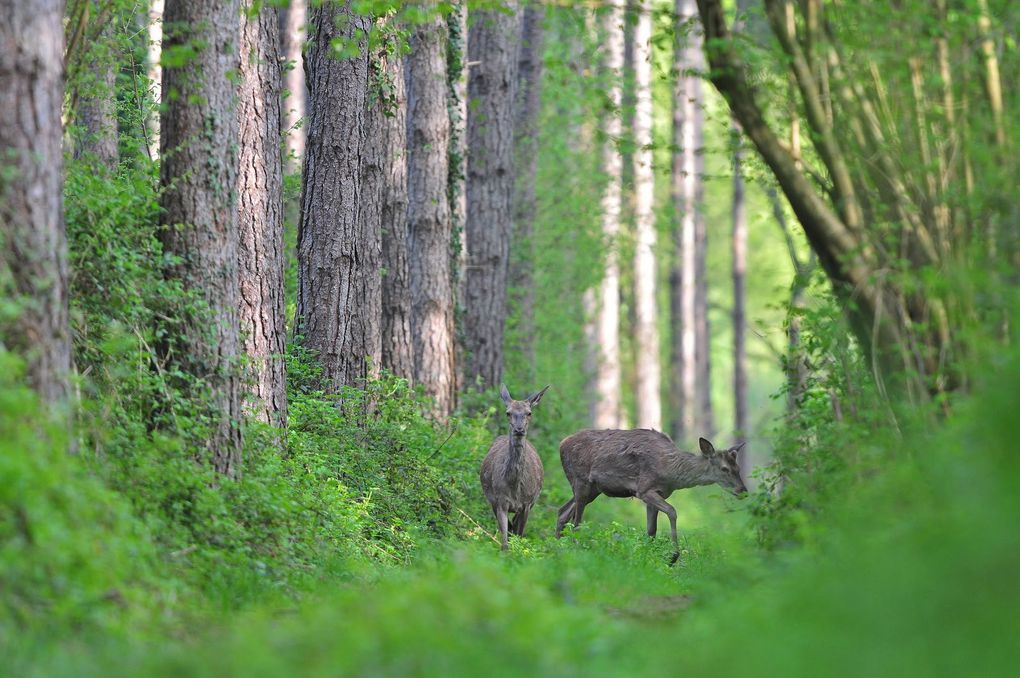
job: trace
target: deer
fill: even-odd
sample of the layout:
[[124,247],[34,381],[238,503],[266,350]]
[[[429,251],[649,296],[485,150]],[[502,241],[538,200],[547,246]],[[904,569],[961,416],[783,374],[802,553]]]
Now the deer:
[[[530,512],[538,498],[543,484],[544,468],[535,448],[526,438],[533,410],[549,387],[544,388],[523,400],[516,400],[512,398],[505,384],[501,384],[500,397],[505,405],[509,428],[509,434],[496,437],[481,465],[480,480],[483,492],[493,510],[501,537],[501,550],[508,551],[508,532],[523,537]],[[515,514],[508,524],[509,513]]]
[[573,434],[562,440],[559,449],[562,466],[573,491],[573,497],[558,510],[555,537],[560,538],[564,525],[571,519],[575,527],[580,525],[585,507],[601,494],[611,497],[635,497],[646,503],[647,535],[654,539],[656,535],[658,513],[663,511],[669,518],[674,552],[670,564],[676,563],[680,555],[677,536],[675,508],[666,501],[675,490],[718,483],[738,497],[747,493],[737,462],[737,454],[745,443],[718,452],[707,439],[699,438],[700,456],[679,450],[670,437],[661,432],[646,429],[628,430],[588,430]]

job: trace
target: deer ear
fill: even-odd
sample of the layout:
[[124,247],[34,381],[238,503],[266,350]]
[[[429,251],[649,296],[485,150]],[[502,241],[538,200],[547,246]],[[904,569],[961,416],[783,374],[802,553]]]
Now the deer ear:
[[742,441],[737,445],[731,448],[732,452],[736,453],[743,449],[746,444],[746,441]]
[[500,392],[500,396],[505,405],[509,405],[511,403],[512,399],[508,390],[505,384],[501,384]]
[[711,442],[710,442],[704,438],[699,438],[699,443],[700,449],[703,455],[707,457],[715,456],[715,449]]
[[547,391],[550,386],[548,385],[542,389],[528,398],[528,401],[531,406],[537,405],[546,391]]

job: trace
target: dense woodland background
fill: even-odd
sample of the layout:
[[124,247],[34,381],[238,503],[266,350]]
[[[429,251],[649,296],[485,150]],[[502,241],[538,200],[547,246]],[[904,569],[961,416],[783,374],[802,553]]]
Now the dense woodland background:
[[[1017,663],[1017,455],[1020,355],[1014,342],[1020,241],[1015,193],[1020,6],[1008,0],[608,0],[604,2],[132,0],[0,0],[0,674],[33,675],[264,673],[523,673],[600,675],[647,671],[786,674],[1004,674]],[[638,502],[602,499],[563,540],[552,539],[554,511],[570,494],[556,455],[559,439],[584,428],[657,428],[691,451],[702,435],[724,445],[749,440],[740,467],[754,493],[743,503],[707,487],[673,495],[683,533],[681,562],[669,568],[669,541],[646,539]],[[528,435],[545,461],[546,485],[525,536],[501,556],[476,471],[493,437],[505,431],[499,384],[520,398],[549,384]]]

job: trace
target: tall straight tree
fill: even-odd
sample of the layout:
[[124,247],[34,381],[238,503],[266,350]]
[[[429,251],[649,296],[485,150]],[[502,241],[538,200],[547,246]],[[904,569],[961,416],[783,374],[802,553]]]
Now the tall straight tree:
[[507,286],[512,231],[513,159],[513,112],[520,27],[516,0],[511,0],[501,9],[480,9],[469,24],[468,55],[469,62],[467,139],[468,151],[466,190],[467,203],[466,226],[467,264],[464,305],[465,377],[467,384],[490,388],[500,384],[503,367],[503,340],[506,314]]
[[456,403],[454,292],[451,264],[451,221],[448,197],[450,122],[447,106],[446,65],[447,24],[441,17],[435,17],[415,28],[411,38],[411,50],[407,60],[408,82],[408,216],[410,273],[412,297],[412,331],[414,343],[415,380],[434,401],[434,415],[442,418],[451,413]]
[[[381,240],[382,289],[379,298],[382,323],[382,342],[381,365],[397,375],[413,380],[413,341],[411,326],[410,278],[407,255],[407,193],[406,106],[404,59],[397,46],[387,41],[371,57],[370,63],[372,88],[367,99],[365,146],[362,155],[362,226],[368,240],[374,240],[376,230],[380,230]],[[380,29],[384,32],[389,28],[380,24]]]
[[152,112],[147,121],[147,137],[149,157],[154,160],[158,158],[160,147],[160,124],[159,105],[162,100],[162,72],[161,61],[164,15],[164,0],[150,0],[148,7],[148,39],[147,60],[151,99],[155,105]]
[[624,64],[624,0],[611,0],[604,16],[605,50],[605,69],[608,80],[607,107],[603,120],[603,133],[602,168],[607,180],[602,199],[602,231],[605,249],[605,269],[598,293],[596,331],[598,351],[596,381],[597,398],[593,423],[596,428],[616,428],[620,426],[621,373],[619,331],[620,301],[620,276],[618,251],[622,205],[622,159],[618,145],[622,132],[622,72]]
[[306,134],[305,118],[307,105],[307,93],[302,52],[305,41],[305,34],[307,15],[307,0],[289,0],[287,6],[282,9],[280,28],[282,56],[289,67],[285,74],[284,87],[287,93],[284,106],[284,128],[287,133],[286,145],[288,161],[292,166],[293,171],[300,170],[305,148]]
[[382,348],[380,306],[381,285],[379,224],[366,234],[360,216],[366,101],[369,84],[369,54],[366,42],[371,20],[358,14],[349,2],[323,2],[311,10],[305,64],[309,94],[309,128],[305,155],[298,244],[299,278],[296,330],[304,346],[316,354],[327,389],[335,392],[344,386],[363,386],[372,366],[378,366]]
[[634,124],[635,247],[634,266],[635,324],[634,330],[635,352],[637,427],[661,430],[660,364],[656,286],[654,188],[652,137],[653,106],[651,92],[652,50],[652,20],[650,7],[639,0],[634,35],[635,107]]
[[536,180],[538,153],[538,118],[540,111],[540,91],[542,75],[543,23],[545,11],[541,4],[532,2],[521,13],[521,35],[518,58],[517,91],[514,119],[514,145],[516,178],[514,200],[514,228],[511,255],[510,283],[515,295],[515,304],[518,318],[516,350],[520,352],[528,371],[526,382],[531,382],[535,379],[534,328],[534,290],[533,269],[534,249],[531,241],[536,213]]
[[252,412],[262,422],[285,427],[287,415],[285,352],[286,336],[284,285],[283,160],[281,152],[281,96],[282,78],[279,65],[279,9],[265,5],[261,7],[252,0],[244,0],[240,37],[240,87],[237,114],[239,125],[238,220],[239,235],[240,318],[245,350],[253,370],[251,382]]
[[206,446],[215,470],[226,475],[236,475],[241,469],[241,381],[237,365],[240,352],[238,262],[238,219],[236,199],[238,127],[235,109],[236,89],[231,79],[238,69],[238,21],[240,9],[238,1],[190,0],[166,0],[163,42],[165,50],[189,50],[190,59],[166,64],[163,70],[163,91],[174,95],[165,97],[160,124],[161,241],[165,252],[174,258],[166,272],[203,300],[205,309],[188,318],[168,355],[180,369],[201,381],[208,390],[211,424]]
[[62,200],[62,169],[63,165],[61,109],[63,98],[63,2],[58,0],[0,0],[0,127],[0,285],[5,297],[19,305],[18,317],[0,322],[0,344],[25,358],[28,382],[48,407],[59,407],[68,395],[71,358],[68,304],[68,271]]
[[703,159],[700,151],[703,144],[703,101],[702,86],[699,74],[704,68],[700,31],[696,23],[697,9],[693,0],[676,0],[677,25],[673,66],[675,81],[673,108],[673,146],[671,191],[674,219],[674,252],[671,276],[671,408],[674,414],[672,433],[677,440],[710,435],[710,416],[705,411],[710,409],[708,373],[707,311],[704,307],[704,286],[699,294],[699,276],[704,279],[704,252],[699,256],[699,247],[705,248],[705,229],[701,206],[703,194]]
[[115,85],[117,57],[113,49],[113,23],[108,23],[100,32],[98,40],[88,48],[86,57],[87,61],[84,76],[78,86],[78,98],[74,117],[79,127],[79,134],[75,147],[75,156],[91,156],[110,172],[116,170],[119,161],[118,142],[118,128]]
[[[467,252],[465,227],[466,211],[467,113],[467,46],[468,38],[467,15],[467,0],[456,0],[452,5],[452,10],[447,16],[448,39],[447,44],[447,104],[450,121],[449,142],[448,192],[453,239],[455,306],[463,304]],[[463,385],[463,361],[458,360],[458,389]]]

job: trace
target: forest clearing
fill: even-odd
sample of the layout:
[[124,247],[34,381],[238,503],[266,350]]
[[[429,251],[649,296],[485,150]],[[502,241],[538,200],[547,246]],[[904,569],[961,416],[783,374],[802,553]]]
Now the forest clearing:
[[1006,0],[321,0],[0,0],[0,676],[553,675],[1001,676],[1020,666],[1020,454],[1020,345],[1020,213],[1015,196],[1020,132],[1020,4]]

